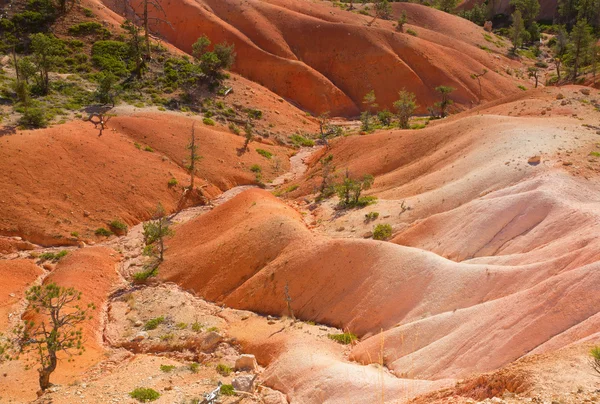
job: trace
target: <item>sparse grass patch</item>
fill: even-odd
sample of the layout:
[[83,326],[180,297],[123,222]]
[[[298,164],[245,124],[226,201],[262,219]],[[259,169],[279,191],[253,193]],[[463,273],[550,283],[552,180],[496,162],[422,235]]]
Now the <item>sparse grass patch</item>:
[[250,167],[250,171],[254,172],[255,173],[261,173],[262,171],[261,167],[257,164],[255,164]]
[[194,322],[191,327],[192,331],[196,332],[200,332],[203,328],[204,326],[198,322]]
[[526,87],[522,85],[518,85],[518,88],[522,90],[522,91],[526,91],[527,89]]
[[593,152],[590,152],[590,156],[599,157],[600,157],[600,152],[595,151],[591,151]]
[[232,373],[233,369],[227,365],[220,363],[216,366],[216,371],[223,376],[226,377],[230,375]]
[[153,148],[149,146],[145,146],[143,149],[144,151],[149,152],[154,152],[154,149]]
[[406,32],[408,34],[416,37],[418,36],[416,32],[415,31],[411,29],[407,29]]
[[109,223],[109,227],[113,233],[118,234],[123,234],[127,233],[128,227],[125,223],[117,219],[118,220],[114,220]]
[[168,183],[168,187],[173,187],[177,185],[178,184],[178,180],[176,178],[172,178],[170,179],[169,179]]
[[295,184],[293,184],[282,190],[275,191],[274,190],[273,195],[278,197],[284,195],[284,194],[292,192],[299,188],[299,185]]
[[189,370],[193,373],[198,373],[198,372],[200,368],[200,364],[196,362],[193,362],[188,365]]
[[168,373],[172,371],[177,367],[173,365],[160,365],[160,370],[165,373]]
[[150,320],[149,320],[145,323],[144,328],[146,330],[152,330],[156,329],[159,325],[163,323],[165,320],[164,316],[159,316],[161,317],[154,318]]
[[203,119],[203,123],[206,125],[211,126],[215,126],[215,121],[210,118],[206,117],[204,118]]
[[310,147],[314,146],[314,142],[313,140],[303,136],[299,134],[293,134],[290,138],[292,144],[298,147]]
[[218,332],[219,330],[219,328],[215,326],[213,326],[208,328],[207,327],[207,332]]
[[57,262],[68,254],[68,250],[62,250],[57,253],[49,252],[47,252],[40,254],[38,258],[42,261],[48,261]]
[[256,149],[256,152],[262,156],[268,159],[271,159],[273,155],[272,153],[266,150],[262,149]]
[[345,345],[351,344],[352,342],[357,340],[358,338],[355,334],[348,332],[344,332],[346,333],[334,334],[329,334],[327,335],[330,339],[339,343]]
[[379,213],[377,212],[370,212],[366,214],[365,215],[365,222],[367,222],[367,223],[375,220],[379,217]]
[[187,328],[188,324],[184,322],[180,322],[176,324],[176,328],[180,330],[183,330]]
[[141,402],[148,402],[157,400],[161,396],[158,392],[150,388],[137,388],[128,394],[131,396],[131,397]]

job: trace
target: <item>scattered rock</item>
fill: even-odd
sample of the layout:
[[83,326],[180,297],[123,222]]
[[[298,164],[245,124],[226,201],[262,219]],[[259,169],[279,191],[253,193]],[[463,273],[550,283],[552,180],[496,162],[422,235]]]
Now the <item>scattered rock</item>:
[[137,342],[150,338],[148,333],[144,331],[141,331],[137,333],[132,340],[132,341]]
[[369,231],[363,234],[363,238],[371,238],[373,236],[373,232],[371,231]]
[[83,215],[84,217],[88,217],[90,216],[90,212],[86,210],[83,211]]
[[235,370],[245,370],[255,372],[258,370],[258,365],[255,356],[250,354],[243,354],[235,361]]
[[214,331],[210,331],[204,338],[204,339],[201,344],[201,350],[204,351],[211,351],[215,349],[217,345],[223,341],[223,336],[218,333]]
[[248,392],[252,392],[253,390],[254,381],[256,376],[250,375],[243,375],[241,376],[235,377],[232,381],[232,386],[233,386],[235,390],[239,391]]
[[560,93],[558,94],[557,94],[556,98],[557,100],[561,100],[565,98],[564,94]]
[[263,400],[263,404],[289,404],[284,394],[280,392],[266,387],[262,387],[261,395]]
[[140,320],[138,320],[134,322],[134,326],[137,327],[141,327],[143,324],[144,323]]
[[581,93],[587,96],[588,95],[590,95],[590,89],[588,88],[584,88],[580,90]]
[[536,156],[530,157],[528,160],[528,164],[533,165],[537,165],[541,163],[541,156],[537,155]]
[[563,166],[572,166],[573,164],[573,163],[569,161],[565,161],[564,163],[563,161]]

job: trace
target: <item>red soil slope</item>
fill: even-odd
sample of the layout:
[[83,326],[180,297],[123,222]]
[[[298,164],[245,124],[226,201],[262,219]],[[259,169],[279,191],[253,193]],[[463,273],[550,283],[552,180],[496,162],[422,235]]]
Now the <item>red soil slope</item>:
[[[450,85],[458,89],[453,95],[458,107],[466,107],[479,100],[479,89],[476,81],[470,78],[470,74],[487,68],[489,72],[482,81],[484,99],[490,100],[519,90],[513,78],[500,73],[513,64],[509,59],[489,53],[473,45],[483,41],[483,30],[468,21],[420,5],[410,5],[411,20],[407,27],[416,31],[418,36],[397,32],[392,21],[378,21],[371,26],[367,25],[372,18],[332,7],[330,3],[299,0],[240,1],[232,0],[193,0],[171,1],[165,0],[161,3],[172,26],[162,25],[156,28],[168,41],[187,52],[191,52],[191,46],[200,35],[207,34],[214,43],[225,41],[235,44],[238,57],[233,69],[244,76],[299,104],[303,108],[316,113],[329,111],[334,115],[353,116],[362,108],[362,98],[371,89],[375,90],[380,106],[390,108],[400,89],[405,88],[417,94],[421,112],[438,100],[434,88],[440,85]],[[115,3],[114,10],[122,10]]]
[[[184,164],[192,123],[196,121],[196,134],[199,144],[199,152],[203,157],[198,166],[199,186],[206,185],[203,191],[207,197],[214,197],[231,186],[256,183],[255,174],[248,169],[254,164],[261,165],[265,182],[277,176],[273,163],[256,153],[255,148],[263,148],[280,157],[281,171],[288,168],[287,149],[258,143],[251,143],[251,152],[238,157],[237,150],[243,143],[243,138],[219,129],[210,129],[200,121],[171,114],[144,114],[139,116],[121,116],[111,120],[110,127],[101,138],[91,124],[79,121],[37,131],[20,131],[16,135],[3,137],[0,152],[0,235],[21,235],[24,239],[43,245],[67,244],[77,242],[70,234],[76,231],[82,239],[93,238],[95,229],[117,219],[134,224],[149,217],[160,201],[168,212],[175,208],[189,179]],[[168,187],[170,178],[178,179],[179,186]],[[151,146],[155,152],[144,151],[144,146]]]

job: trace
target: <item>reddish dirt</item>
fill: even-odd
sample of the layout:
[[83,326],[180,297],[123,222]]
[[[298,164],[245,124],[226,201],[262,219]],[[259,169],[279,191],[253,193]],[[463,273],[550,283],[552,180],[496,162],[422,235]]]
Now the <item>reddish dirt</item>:
[[[130,225],[149,218],[160,201],[168,212],[174,210],[189,179],[183,160],[186,154],[192,123],[196,121],[196,133],[199,140],[199,152],[204,158],[198,163],[197,186],[203,186],[204,195],[212,199],[231,186],[256,183],[255,174],[249,170],[254,163],[263,167],[263,182],[279,176],[274,160],[268,160],[256,153],[257,148],[267,149],[280,158],[279,170],[284,171],[289,165],[287,157],[288,149],[254,142],[250,145],[251,151],[240,157],[237,152],[244,142],[243,137],[227,133],[221,128],[210,129],[200,121],[171,114],[146,114],[138,116],[122,116],[114,118],[102,137],[89,123],[76,121],[46,129],[31,131],[19,131],[16,135],[3,137],[0,152],[0,182],[4,191],[0,199],[0,234],[18,236],[35,243],[43,245],[75,244],[78,239],[95,240],[94,229],[107,226],[112,220],[119,219]],[[177,178],[178,185],[170,188],[167,184],[171,178]],[[144,151],[145,146],[151,146],[155,152]]]
[[25,290],[39,277],[43,274],[43,270],[39,267],[29,260],[15,260],[11,261],[0,261],[0,333],[6,332],[9,324],[9,317],[19,312],[17,305],[21,300],[24,295]]
[[[166,18],[175,28],[162,24],[156,28],[170,42],[186,52],[191,52],[191,46],[200,35],[207,34],[214,43],[226,41],[235,45],[238,57],[233,70],[314,113],[329,111],[335,116],[355,116],[363,108],[362,99],[369,90],[374,89],[381,108],[391,108],[399,90],[404,88],[417,94],[421,113],[438,98],[433,88],[440,85],[450,85],[458,89],[453,96],[458,108],[470,106],[479,100],[479,86],[469,75],[486,69],[490,72],[482,79],[483,99],[490,100],[518,91],[516,79],[504,73],[507,66],[518,68],[519,64],[499,55],[506,50],[485,42],[483,29],[467,21],[427,7],[413,4],[404,6],[409,12],[409,24],[405,27],[417,31],[417,36],[397,32],[392,21],[379,21],[368,27],[371,17],[341,10],[326,2],[279,0],[238,2],[233,0],[213,0],[170,2],[165,0],[162,4],[166,12]],[[480,49],[475,44],[488,46],[492,53]],[[119,10],[118,4],[107,1],[115,10]],[[194,22],[190,24],[189,15],[194,15]],[[297,35],[309,31],[311,35]]]

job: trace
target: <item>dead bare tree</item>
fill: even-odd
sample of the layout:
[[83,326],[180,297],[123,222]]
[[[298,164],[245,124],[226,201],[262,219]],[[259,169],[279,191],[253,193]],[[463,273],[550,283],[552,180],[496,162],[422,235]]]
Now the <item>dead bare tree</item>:
[[471,74],[471,78],[477,80],[479,85],[479,101],[481,104],[482,96],[482,92],[481,77],[483,77],[488,71],[485,67],[481,73],[475,73]]
[[107,122],[111,119],[112,115],[107,114],[113,107],[108,105],[102,105],[100,106],[92,106],[85,109],[85,112],[88,112],[90,114],[86,120],[92,123],[97,130],[100,125],[99,133],[99,137],[103,135],[103,130],[107,128]]
[[287,309],[290,316],[293,321],[296,321],[296,319],[291,305],[292,299],[289,293],[289,285],[287,281],[286,280],[286,284],[284,288],[284,295],[287,306]]

